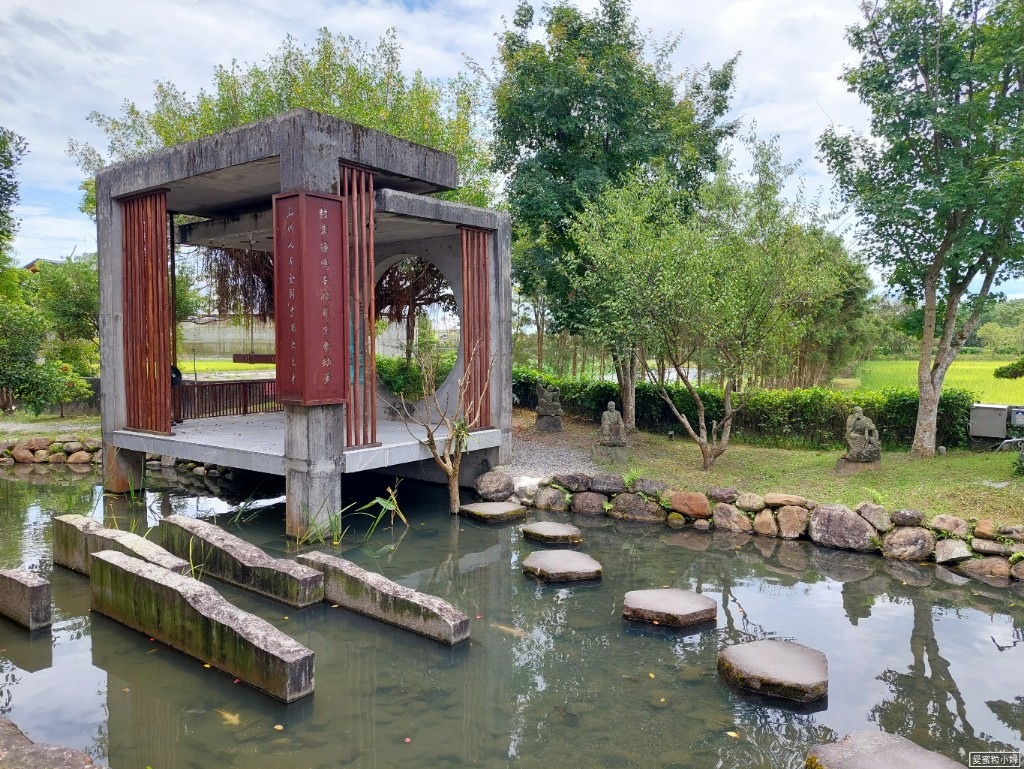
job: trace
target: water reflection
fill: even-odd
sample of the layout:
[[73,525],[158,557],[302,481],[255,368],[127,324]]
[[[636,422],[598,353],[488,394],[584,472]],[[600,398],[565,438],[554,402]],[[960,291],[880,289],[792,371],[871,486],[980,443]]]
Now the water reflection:
[[[1020,750],[1024,715],[1024,622],[1017,593],[976,584],[954,589],[939,570],[741,535],[616,525],[587,526],[585,550],[605,565],[602,583],[551,587],[524,578],[520,563],[535,547],[510,526],[487,527],[448,517],[444,489],[402,483],[403,505],[412,525],[408,533],[383,531],[369,545],[359,545],[361,521],[356,519],[344,556],[403,584],[444,597],[464,610],[472,619],[472,641],[453,650],[324,604],[301,611],[213,582],[228,599],[272,623],[316,651],[316,694],[285,706],[88,610],[88,579],[50,565],[49,517],[79,511],[111,525],[142,530],[167,514],[216,515],[233,509],[227,502],[168,484],[133,501],[100,495],[94,482],[50,474],[47,485],[0,479],[0,567],[28,566],[51,574],[56,624],[48,635],[28,634],[0,619],[0,710],[35,739],[81,748],[115,769],[195,767],[335,767],[446,766],[799,767],[811,744],[832,741],[856,729],[883,728],[962,761],[970,750]],[[811,707],[786,706],[733,689],[718,678],[715,659],[721,645],[762,638],[792,639],[826,652],[830,665],[830,697]],[[627,590],[661,586],[695,589],[718,600],[719,623],[684,633],[626,622],[620,615]],[[247,523],[223,523],[252,541],[283,552],[281,508],[270,504]]]

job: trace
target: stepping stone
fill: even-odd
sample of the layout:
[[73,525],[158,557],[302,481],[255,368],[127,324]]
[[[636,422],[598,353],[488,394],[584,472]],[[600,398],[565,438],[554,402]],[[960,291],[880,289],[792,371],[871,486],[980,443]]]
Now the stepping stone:
[[709,597],[690,591],[677,588],[664,588],[632,591],[625,593],[623,615],[628,619],[678,627],[683,627],[717,619],[717,602]]
[[526,516],[526,508],[521,505],[510,502],[479,502],[462,505],[459,510],[460,514],[482,521],[491,522],[502,522],[519,519]]
[[826,696],[828,679],[827,658],[819,651],[793,642],[776,640],[762,640],[753,642],[733,645],[720,651],[718,657],[718,667],[720,674],[740,686],[766,695],[804,702],[810,702]]
[[537,522],[522,526],[521,530],[524,536],[528,539],[546,543],[563,544],[580,544],[584,540],[580,529],[572,525],[553,522]]
[[823,769],[904,769],[909,766],[918,769],[963,769],[963,765],[935,752],[929,751],[902,737],[874,730],[864,730],[851,733],[836,743],[813,746],[807,757],[807,766],[814,766]]
[[548,550],[534,552],[523,561],[523,573],[535,576],[546,582],[578,581],[600,579],[603,572],[602,565],[589,555],[577,551],[567,550]]

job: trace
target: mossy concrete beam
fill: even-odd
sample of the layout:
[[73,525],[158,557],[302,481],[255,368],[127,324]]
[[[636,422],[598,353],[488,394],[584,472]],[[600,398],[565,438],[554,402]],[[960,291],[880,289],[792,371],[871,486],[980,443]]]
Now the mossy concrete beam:
[[150,540],[131,532],[103,527],[99,522],[82,515],[69,514],[55,517],[53,521],[53,557],[54,563],[87,575],[90,573],[90,555],[96,552],[106,550],[121,552],[181,574],[187,574],[190,569],[189,562],[174,555]]
[[325,580],[325,595],[328,600],[346,608],[449,645],[454,645],[469,638],[469,617],[442,599],[412,590],[375,573],[367,571],[347,560],[317,552],[299,555],[299,561],[323,573]]
[[264,620],[231,605],[211,587],[193,579],[114,551],[93,553],[90,580],[92,609],[234,676],[284,702],[292,702],[312,693],[314,686],[314,653]]
[[0,613],[31,631],[50,626],[51,622],[51,598],[52,594],[50,582],[39,575],[23,569],[0,570]]
[[324,578],[320,571],[287,559],[274,559],[256,546],[244,541],[219,527],[201,520],[175,515],[162,519],[159,528],[161,543],[172,553],[188,560],[196,568],[204,573],[299,608],[322,601],[324,597]]

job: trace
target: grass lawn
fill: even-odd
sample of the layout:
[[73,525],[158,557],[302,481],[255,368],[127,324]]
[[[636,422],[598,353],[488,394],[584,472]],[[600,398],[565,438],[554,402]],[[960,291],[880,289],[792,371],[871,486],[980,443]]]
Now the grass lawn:
[[235,363],[230,359],[196,358],[194,370],[191,357],[181,357],[178,362],[178,367],[185,376],[191,375],[194,371],[199,374],[231,372],[242,372],[271,371],[275,369],[275,364],[259,364]]
[[[997,379],[993,376],[994,370],[1009,361],[986,361],[966,359],[961,357],[952,364],[943,383],[947,386],[965,389],[974,393],[980,402],[1015,405],[1024,404],[1024,378],[1015,380]],[[845,390],[861,389],[868,390],[880,390],[892,387],[917,387],[917,361],[869,361],[859,365],[853,379],[834,380],[835,387]]]
[[[798,494],[819,503],[841,503],[853,507],[866,499],[891,509],[910,508],[921,510],[929,517],[943,513],[969,518],[989,518],[1004,524],[1024,522],[1024,479],[1012,475],[1011,468],[1017,453],[953,451],[932,460],[914,460],[905,452],[885,452],[880,470],[847,477],[831,475],[841,452],[775,449],[732,443],[711,472],[700,471],[700,452],[690,440],[677,437],[671,442],[664,436],[639,432],[630,437],[630,470],[642,477],[663,481],[675,489],[705,492],[716,485],[759,493],[784,492]],[[566,442],[586,450],[596,442],[597,425],[564,417],[565,432],[561,436]],[[515,421],[523,429],[531,429],[534,412],[517,409]],[[624,472],[626,468],[615,468],[614,472]]]
[[0,440],[22,438],[31,435],[41,435],[51,437],[61,433],[70,433],[82,438],[92,437],[98,439],[100,435],[100,415],[81,415],[62,417],[52,414],[42,414],[38,416],[20,410],[15,412],[0,414]]

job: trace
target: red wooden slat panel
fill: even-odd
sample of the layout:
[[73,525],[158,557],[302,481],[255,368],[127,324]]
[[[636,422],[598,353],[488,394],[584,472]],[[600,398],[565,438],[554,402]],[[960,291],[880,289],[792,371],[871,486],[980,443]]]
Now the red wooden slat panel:
[[488,246],[492,234],[488,231],[465,227],[462,231],[462,257],[463,315],[462,322],[464,373],[466,380],[466,406],[470,429],[490,427],[490,390],[489,386],[490,358],[489,340],[490,336]]

